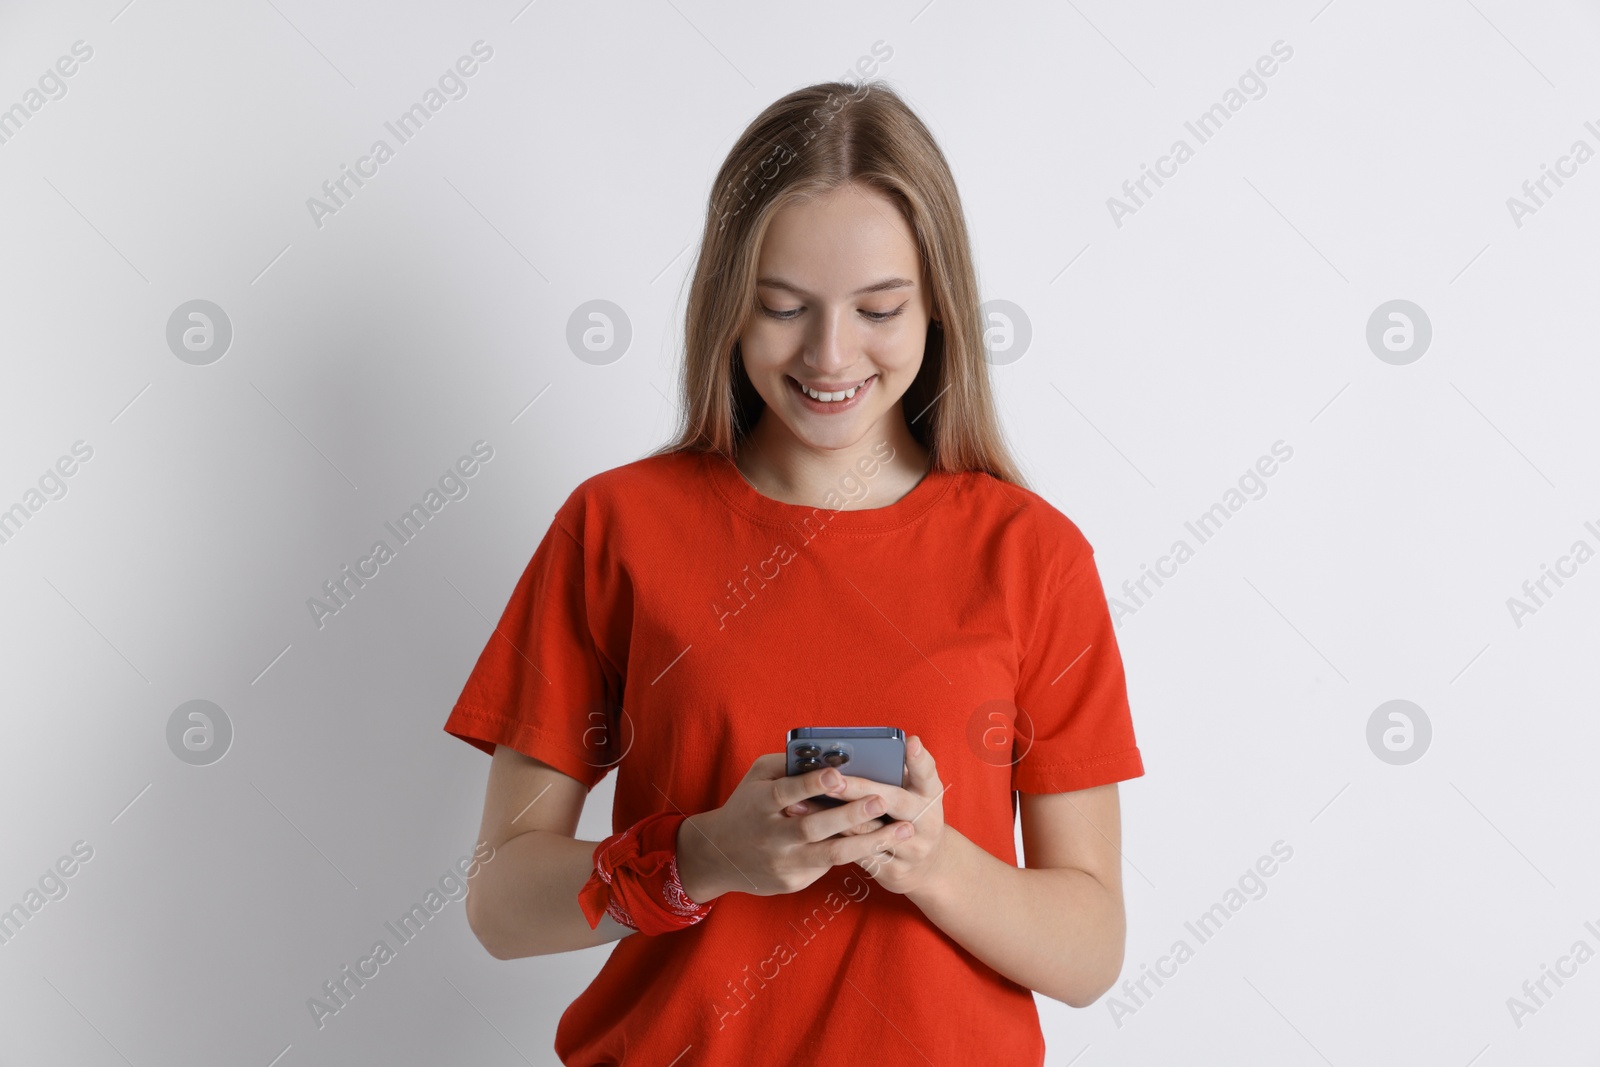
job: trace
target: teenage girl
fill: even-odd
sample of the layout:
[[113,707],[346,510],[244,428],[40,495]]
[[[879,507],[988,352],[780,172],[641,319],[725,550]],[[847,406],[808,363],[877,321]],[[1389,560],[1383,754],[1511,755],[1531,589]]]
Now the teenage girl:
[[[469,926],[494,958],[509,960],[615,943],[598,975],[561,1015],[553,1046],[564,1065],[937,1064],[1042,1065],[1045,1052],[1033,992],[1083,1008],[1114,984],[1125,952],[1117,782],[1143,774],[1111,619],[1090,544],[1072,521],[1027,487],[1005,447],[993,404],[972,253],[952,172],[926,126],[883,83],[823,83],[783,96],[745,129],[716,177],[688,301],[680,428],[670,445],[579,483],[555,513],[444,727],[492,756],[480,837],[495,849],[467,896]],[[785,778],[785,736],[798,726],[899,726],[908,738],[902,787],[826,769]],[[573,839],[587,793],[614,767],[613,835],[604,842]],[[1019,817],[1025,867],[1014,845]]]

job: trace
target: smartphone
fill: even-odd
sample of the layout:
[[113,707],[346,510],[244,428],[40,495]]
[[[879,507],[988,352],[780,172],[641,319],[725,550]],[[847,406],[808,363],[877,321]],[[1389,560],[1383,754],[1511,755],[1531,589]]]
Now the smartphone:
[[[786,744],[786,775],[793,776],[832,766],[842,773],[900,787],[904,787],[905,735],[901,729],[893,727],[806,727],[789,730]],[[848,802],[825,794],[808,799],[815,805],[826,807],[838,806]],[[877,816],[877,821],[886,825],[896,820],[887,814]]]

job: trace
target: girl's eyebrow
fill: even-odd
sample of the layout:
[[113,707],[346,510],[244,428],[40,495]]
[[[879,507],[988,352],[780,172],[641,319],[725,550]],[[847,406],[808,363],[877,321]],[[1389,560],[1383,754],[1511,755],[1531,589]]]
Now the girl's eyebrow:
[[[903,278],[894,277],[884,279],[859,289],[848,295],[855,296],[883,291],[915,287],[916,282]],[[785,279],[774,276],[757,279],[756,286],[784,290],[803,297],[812,295]]]

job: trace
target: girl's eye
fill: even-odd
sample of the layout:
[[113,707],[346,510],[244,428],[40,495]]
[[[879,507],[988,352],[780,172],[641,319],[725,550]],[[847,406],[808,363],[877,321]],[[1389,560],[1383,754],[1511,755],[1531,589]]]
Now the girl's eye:
[[[784,311],[779,311],[769,308],[762,304],[761,311],[769,317],[782,321],[789,320],[798,315],[803,308],[797,308]],[[873,322],[884,322],[902,313],[904,305],[891,311],[885,312],[878,312],[862,311],[863,315]]]

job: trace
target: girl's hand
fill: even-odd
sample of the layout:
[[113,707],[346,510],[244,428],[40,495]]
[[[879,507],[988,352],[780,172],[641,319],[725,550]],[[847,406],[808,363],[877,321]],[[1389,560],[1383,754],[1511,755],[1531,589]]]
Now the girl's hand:
[[[832,768],[787,777],[785,753],[759,755],[722,807],[690,816],[679,829],[677,864],[686,895],[702,903],[730,890],[764,896],[791,893],[809,886],[836,865],[863,860],[893,843],[897,825],[878,825],[875,815],[890,808],[872,809],[873,801],[887,804],[887,786],[859,790],[846,804],[790,817],[786,810],[805,799],[827,792],[821,777]],[[860,833],[862,826],[871,826],[871,832]]]
[[[811,773],[821,776],[825,794],[851,802],[874,794],[884,798],[887,814],[898,821],[896,825],[910,825],[915,831],[908,839],[894,839],[871,854],[855,860],[881,887],[901,895],[924,887],[934,877],[945,839],[941,797],[945,789],[938,776],[935,761],[916,734],[907,739],[906,789],[855,776],[843,775],[832,769]],[[817,806],[804,799],[785,809],[784,814],[795,817],[816,817],[812,812],[847,811]],[[839,831],[841,836],[867,835],[888,829],[874,819],[850,825]],[[828,775],[837,775],[842,784],[835,788],[828,787]]]

